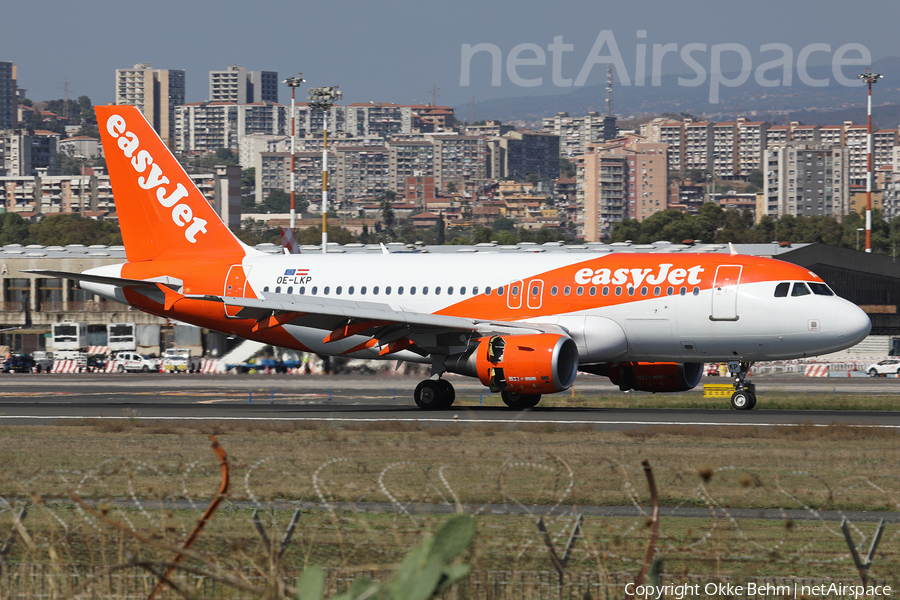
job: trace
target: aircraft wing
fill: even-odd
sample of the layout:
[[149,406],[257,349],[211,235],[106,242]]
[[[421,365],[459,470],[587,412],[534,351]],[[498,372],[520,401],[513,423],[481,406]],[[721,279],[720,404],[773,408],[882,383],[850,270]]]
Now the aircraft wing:
[[385,303],[314,297],[300,297],[283,294],[263,293],[263,299],[200,295],[185,297],[221,302],[226,306],[238,308],[235,318],[255,319],[260,330],[287,323],[330,331],[323,339],[325,343],[339,340],[352,335],[370,336],[371,342],[344,352],[348,353],[377,345],[382,348],[382,354],[388,354],[407,340],[405,348],[425,354],[435,352],[447,354],[449,350],[463,351],[471,338],[495,335],[520,335],[552,332],[566,335],[566,331],[554,324],[503,322],[417,312],[395,308]]
[[40,269],[28,269],[20,272],[45,276],[76,280],[122,287],[147,288],[157,288],[159,284],[175,289],[179,289],[182,285],[182,281],[167,277],[155,278],[148,280],[138,280],[69,272]]

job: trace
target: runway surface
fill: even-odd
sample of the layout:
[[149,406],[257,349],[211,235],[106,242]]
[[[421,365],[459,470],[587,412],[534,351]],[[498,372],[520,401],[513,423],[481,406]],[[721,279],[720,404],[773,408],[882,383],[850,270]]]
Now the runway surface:
[[[618,430],[644,426],[679,424],[706,426],[779,426],[806,423],[825,426],[832,423],[895,428],[900,428],[900,379],[838,378],[806,378],[793,375],[755,377],[759,406],[754,411],[733,411],[725,398],[720,409],[671,409],[537,408],[523,412],[484,406],[456,407],[442,411],[421,411],[412,402],[412,392],[419,378],[372,376],[155,375],[115,374],[79,375],[29,374],[0,374],[0,424],[9,425],[62,423],[70,419],[93,418],[175,420],[402,420],[440,423],[485,421],[505,423],[527,421],[594,425],[597,430]],[[821,392],[825,408],[829,395],[851,393],[898,396],[898,411],[880,412],[765,410],[765,393],[774,392]],[[597,392],[622,393],[606,379],[581,375],[574,385],[578,394]],[[487,390],[474,380],[452,377],[458,398],[487,397]],[[704,382],[729,383],[728,378],[704,378]],[[688,394],[701,394],[699,387]]]

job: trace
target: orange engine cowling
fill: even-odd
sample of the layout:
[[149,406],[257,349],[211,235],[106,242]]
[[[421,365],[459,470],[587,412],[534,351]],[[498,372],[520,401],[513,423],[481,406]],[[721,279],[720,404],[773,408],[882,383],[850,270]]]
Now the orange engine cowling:
[[633,390],[653,392],[673,392],[686,391],[694,388],[700,382],[703,371],[703,363],[678,363],[662,362],[658,363],[638,362],[607,363],[607,374],[610,380],[622,390]]
[[481,339],[468,361],[471,366],[474,358],[474,371],[481,382],[495,391],[507,391],[525,394],[535,394],[554,393],[568,389],[574,382],[578,367],[578,352],[576,343],[567,336],[556,334],[533,334],[529,335],[497,336]]

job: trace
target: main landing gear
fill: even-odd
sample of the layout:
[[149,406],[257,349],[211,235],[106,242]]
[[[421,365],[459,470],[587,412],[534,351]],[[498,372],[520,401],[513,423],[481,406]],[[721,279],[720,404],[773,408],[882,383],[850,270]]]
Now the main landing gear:
[[532,408],[538,404],[541,398],[541,394],[524,394],[506,391],[501,391],[501,398],[508,407],[514,409],[521,409]]
[[734,385],[735,391],[731,398],[731,404],[734,409],[739,410],[752,410],[756,404],[755,385],[751,382],[745,380],[749,372],[751,366],[750,362],[729,361],[728,364],[728,370],[735,379]]
[[419,383],[414,392],[414,398],[417,405],[421,408],[427,410],[437,410],[449,408],[453,403],[455,399],[455,391],[452,385],[448,381],[439,378],[437,379],[428,379]]

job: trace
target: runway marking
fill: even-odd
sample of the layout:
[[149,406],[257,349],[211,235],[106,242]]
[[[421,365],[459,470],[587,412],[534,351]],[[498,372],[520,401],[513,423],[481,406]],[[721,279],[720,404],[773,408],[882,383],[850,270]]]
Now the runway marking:
[[[519,424],[528,423],[563,425],[567,424],[584,425],[632,425],[636,426],[683,425],[722,427],[796,427],[800,426],[829,427],[835,423],[735,423],[660,421],[604,421],[570,420],[492,419],[483,420],[447,418],[366,418],[340,417],[228,417],[214,416],[204,417],[186,416],[182,417],[164,416],[155,417],[143,416],[100,416],[96,417],[78,416],[0,415],[0,420],[24,419],[29,420],[78,420],[91,419],[163,421],[168,420],[203,421],[298,421],[339,422],[415,422],[480,424],[489,423]],[[900,429],[900,425],[880,424],[862,424],[848,423],[840,425],[849,427],[870,428]]]

